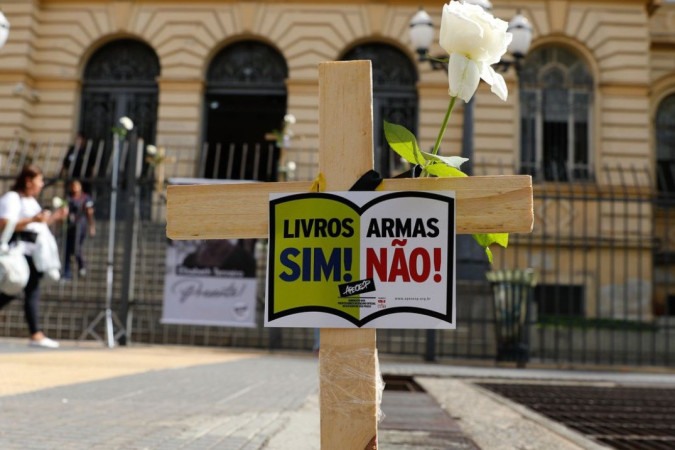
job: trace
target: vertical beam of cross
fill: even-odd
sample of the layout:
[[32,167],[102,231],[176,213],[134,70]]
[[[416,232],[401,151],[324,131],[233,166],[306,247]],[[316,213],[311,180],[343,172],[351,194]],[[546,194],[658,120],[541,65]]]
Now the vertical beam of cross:
[[[374,329],[322,329],[320,336],[320,396],[321,418],[321,450],[369,449],[376,448],[378,396],[378,366],[376,344],[376,333]],[[320,142],[319,171],[324,176],[326,191],[347,191],[358,178],[373,167],[372,75],[370,61],[354,61],[350,62],[328,62],[319,65],[319,138]]]

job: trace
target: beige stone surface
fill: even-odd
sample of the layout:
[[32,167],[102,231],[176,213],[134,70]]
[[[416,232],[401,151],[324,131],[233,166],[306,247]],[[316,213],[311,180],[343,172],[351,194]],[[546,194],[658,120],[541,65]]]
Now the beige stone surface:
[[[0,396],[13,395],[53,387],[105,379],[157,370],[174,369],[196,365],[211,364],[256,357],[256,353],[249,353],[218,349],[175,346],[137,346],[106,348],[98,344],[61,342],[61,348],[51,351],[37,349],[28,351],[0,354]],[[26,345],[25,340],[16,340],[16,345]]]

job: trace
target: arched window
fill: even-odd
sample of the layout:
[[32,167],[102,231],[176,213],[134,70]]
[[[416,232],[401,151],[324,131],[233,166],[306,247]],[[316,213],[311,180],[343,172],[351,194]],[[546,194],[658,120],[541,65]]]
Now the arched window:
[[209,178],[236,179],[252,179],[264,181],[276,180],[279,150],[267,136],[273,130],[281,128],[287,105],[287,95],[285,81],[288,76],[288,69],[284,58],[278,51],[266,44],[255,41],[241,41],[226,47],[215,56],[208,67],[206,78],[204,139],[206,146],[201,161],[201,176]]
[[590,72],[585,63],[570,51],[560,47],[546,47],[534,51],[525,59],[520,77],[521,139],[521,172],[532,175],[536,180],[559,181],[586,180],[592,177],[590,153],[593,92],[593,80]]
[[[127,116],[133,120],[135,133],[149,144],[155,142],[157,114],[158,94],[157,78],[161,72],[158,58],[153,49],[140,41],[129,39],[121,39],[106,44],[91,56],[84,70],[81,108],[80,115],[80,131],[86,139],[103,140],[108,143],[103,161],[107,161],[110,151],[111,131],[113,126],[117,126],[120,117]],[[105,163],[100,166],[100,175],[105,168]]]
[[658,189],[662,192],[675,193],[675,94],[671,94],[662,101],[660,103],[657,110],[655,127],[656,137],[657,177],[657,183]]
[[414,63],[401,51],[389,45],[378,43],[370,43],[358,46],[347,52],[342,59],[347,60],[371,60],[373,76],[373,110],[375,161],[375,170],[386,177],[395,172],[402,170],[401,164],[389,148],[384,137],[383,126],[383,120],[404,126],[412,132],[416,134],[418,119],[418,100],[416,85],[418,77]]

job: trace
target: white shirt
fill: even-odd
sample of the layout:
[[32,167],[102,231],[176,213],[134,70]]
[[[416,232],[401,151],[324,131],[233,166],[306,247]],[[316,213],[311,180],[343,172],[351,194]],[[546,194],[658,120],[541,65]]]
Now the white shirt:
[[[20,196],[20,194],[14,191],[9,191],[0,197],[0,218],[10,220],[18,221],[27,218],[32,218],[43,210],[35,198],[31,197]],[[24,253],[31,254],[34,244],[24,246]]]

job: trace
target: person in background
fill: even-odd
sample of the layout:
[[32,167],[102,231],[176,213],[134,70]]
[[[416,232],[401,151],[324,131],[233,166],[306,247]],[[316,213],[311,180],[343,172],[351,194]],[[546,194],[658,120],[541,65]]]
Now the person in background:
[[[42,276],[36,269],[31,255],[35,245],[31,240],[29,233],[24,232],[29,224],[36,222],[50,224],[56,221],[64,219],[67,214],[67,208],[60,208],[55,211],[43,210],[36,199],[44,186],[43,174],[37,166],[27,164],[17,177],[10,191],[0,197],[0,229],[4,229],[9,220],[15,222],[15,239],[23,240],[24,253],[30,269],[29,281],[24,289],[24,311],[30,334],[29,345],[48,348],[57,348],[60,344],[44,335],[40,325],[39,320],[40,280]],[[5,306],[15,298],[0,292],[0,308]]]
[[78,265],[79,275],[82,277],[86,276],[86,267],[82,252],[84,242],[87,236],[94,236],[96,232],[94,216],[94,203],[90,195],[84,192],[80,181],[76,180],[71,180],[68,186],[68,192],[67,203],[69,212],[68,217],[64,273],[64,279],[72,279],[71,261],[74,256]]
[[82,133],[78,133],[72,146],[69,146],[68,150],[63,160],[60,175],[61,178],[81,177],[83,169],[83,160],[86,147],[86,139]]

